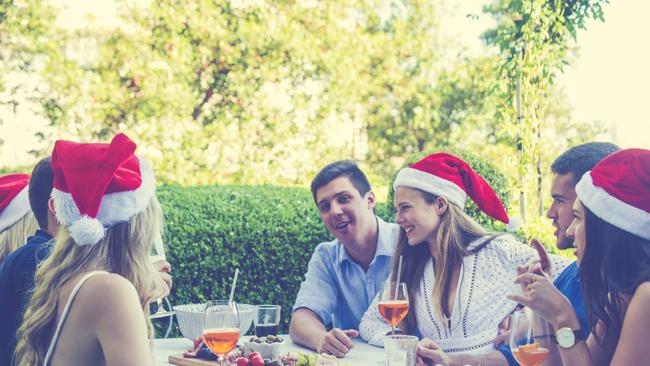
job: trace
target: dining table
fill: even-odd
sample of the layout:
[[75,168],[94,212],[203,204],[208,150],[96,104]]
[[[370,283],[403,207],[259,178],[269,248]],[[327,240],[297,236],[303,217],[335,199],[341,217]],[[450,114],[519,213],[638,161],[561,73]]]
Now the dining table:
[[[352,339],[354,346],[346,356],[340,359],[340,365],[350,366],[365,365],[386,365],[386,356],[383,348],[373,346],[366,343],[358,337]],[[160,338],[153,341],[153,353],[156,366],[165,366],[172,365],[169,361],[169,357],[180,355],[193,346],[193,342],[185,338]],[[284,340],[281,352],[295,354],[299,352],[311,354],[315,354],[315,352],[292,342],[290,337],[287,334],[278,336]],[[245,336],[240,339],[239,344],[241,344],[252,336]]]

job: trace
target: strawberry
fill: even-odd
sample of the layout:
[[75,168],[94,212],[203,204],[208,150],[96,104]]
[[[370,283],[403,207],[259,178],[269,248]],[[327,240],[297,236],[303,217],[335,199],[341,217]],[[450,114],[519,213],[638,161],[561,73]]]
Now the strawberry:
[[251,352],[248,356],[249,360],[255,357],[256,357],[256,356],[261,358],[261,355],[257,352]]
[[236,361],[236,366],[248,366],[249,364],[249,360],[247,358],[243,357],[238,357]]
[[264,361],[261,356],[258,355],[250,359],[250,366],[265,366]]

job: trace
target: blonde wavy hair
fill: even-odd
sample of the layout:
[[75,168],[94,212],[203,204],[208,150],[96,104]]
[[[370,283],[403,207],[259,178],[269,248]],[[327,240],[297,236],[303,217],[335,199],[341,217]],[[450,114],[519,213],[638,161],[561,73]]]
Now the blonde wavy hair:
[[46,260],[38,266],[35,276],[35,286],[22,323],[17,334],[17,343],[14,361],[15,365],[33,365],[42,364],[55,329],[56,324],[58,295],[63,285],[75,275],[97,269],[101,269],[123,276],[133,284],[139,296],[143,314],[147,323],[149,339],[153,339],[153,330],[149,317],[149,302],[164,295],[164,284],[150,260],[152,245],[155,240],[160,240],[163,230],[163,215],[158,201],[154,195],[146,209],[126,222],[117,224],[109,228],[104,239],[96,244],[81,246],[76,244],[64,227],[60,228],[56,236],[52,252]]
[[38,224],[32,212],[30,211],[22,217],[15,223],[0,233],[0,263],[2,263],[5,257],[19,247],[26,243],[27,239],[34,234],[38,228]]
[[[448,202],[447,209],[441,216],[435,240],[436,245],[424,245],[424,243],[413,246],[409,245],[407,236],[403,228],[400,229],[396,251],[393,262],[392,276],[395,280],[398,267],[396,259],[403,255],[403,264],[400,282],[405,282],[409,295],[409,311],[404,321],[403,326],[407,332],[416,332],[415,296],[424,273],[425,267],[432,255],[436,258],[443,258],[440,262],[434,262],[434,270],[433,305],[435,313],[441,319],[445,318],[445,313],[450,313],[452,309],[447,309],[447,300],[450,294],[453,270],[462,264],[463,258],[480,250],[494,237],[498,236],[489,233],[455,204]],[[428,204],[434,204],[438,196],[417,189],[411,188],[419,192]],[[475,248],[468,250],[468,245],[474,241],[485,236],[491,236],[491,238]],[[447,327],[446,321],[443,327]]]

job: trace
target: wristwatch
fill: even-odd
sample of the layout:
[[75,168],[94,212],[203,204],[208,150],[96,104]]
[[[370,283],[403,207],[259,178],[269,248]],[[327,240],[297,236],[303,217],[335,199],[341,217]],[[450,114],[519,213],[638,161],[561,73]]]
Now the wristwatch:
[[582,330],[578,329],[574,330],[568,327],[562,327],[555,332],[554,341],[559,347],[567,349],[573,347],[577,341],[584,340],[586,339],[586,336]]

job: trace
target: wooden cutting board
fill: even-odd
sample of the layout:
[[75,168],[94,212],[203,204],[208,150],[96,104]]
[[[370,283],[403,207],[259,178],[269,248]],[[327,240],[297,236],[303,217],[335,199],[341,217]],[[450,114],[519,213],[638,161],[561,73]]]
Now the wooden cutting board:
[[180,366],[219,366],[218,361],[205,360],[194,358],[184,358],[182,354],[177,355],[170,355],[168,359],[169,363]]

